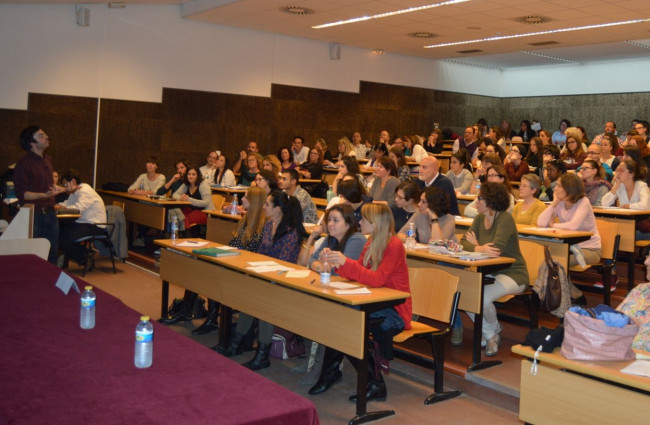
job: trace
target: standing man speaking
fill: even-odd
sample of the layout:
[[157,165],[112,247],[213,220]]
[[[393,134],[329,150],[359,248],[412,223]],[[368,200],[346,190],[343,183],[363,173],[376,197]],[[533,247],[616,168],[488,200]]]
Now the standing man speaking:
[[50,249],[48,257],[49,262],[56,264],[59,228],[54,206],[55,202],[54,197],[65,190],[54,185],[53,176],[53,165],[50,157],[43,154],[49,146],[49,139],[46,133],[38,126],[30,126],[22,131],[20,137],[20,145],[27,153],[17,162],[14,172],[14,187],[21,206],[32,202],[35,206],[34,211],[33,238],[46,238],[50,243]]

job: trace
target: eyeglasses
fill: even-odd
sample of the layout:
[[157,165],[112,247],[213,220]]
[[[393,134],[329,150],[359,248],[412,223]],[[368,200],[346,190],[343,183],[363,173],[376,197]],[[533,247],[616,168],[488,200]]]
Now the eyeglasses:
[[581,170],[593,170],[596,168],[583,166],[582,168],[581,166]]
[[588,155],[600,155],[600,152],[594,152],[590,151],[589,150]]
[[263,180],[264,180],[264,179],[260,177],[256,177],[254,180],[255,182],[259,182]]
[[491,177],[505,178],[504,177],[504,176],[499,174],[487,174],[488,178]]
[[477,201],[485,201],[485,198],[482,196],[478,196],[477,199]]
[[395,199],[404,200],[405,200],[405,197],[398,194],[396,194],[395,197]]

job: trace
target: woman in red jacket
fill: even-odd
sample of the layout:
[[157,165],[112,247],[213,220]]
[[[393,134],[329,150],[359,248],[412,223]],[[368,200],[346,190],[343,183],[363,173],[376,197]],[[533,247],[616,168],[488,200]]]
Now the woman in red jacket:
[[[373,287],[386,287],[410,293],[408,270],[403,243],[395,235],[392,213],[386,205],[373,203],[362,206],[361,233],[370,236],[358,260],[348,259],[343,253],[324,248],[319,257],[321,262],[328,261],[340,276]],[[367,400],[385,400],[387,396],[386,387],[380,369],[388,369],[388,360],[392,359],[392,337],[405,329],[410,329],[412,310],[411,298],[407,298],[404,303],[369,314],[371,318],[383,318],[382,322],[371,326],[374,348],[369,358]],[[340,364],[343,358],[343,354],[327,347],[319,381],[308,392],[313,395],[324,392],[332,385],[342,379]],[[349,357],[350,361],[357,367],[357,360]],[[356,394],[349,399],[356,402]]]

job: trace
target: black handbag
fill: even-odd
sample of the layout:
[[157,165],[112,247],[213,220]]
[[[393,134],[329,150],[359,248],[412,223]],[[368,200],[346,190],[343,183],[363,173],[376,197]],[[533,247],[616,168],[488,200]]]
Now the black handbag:
[[545,253],[545,260],[540,266],[539,272],[536,284],[534,288],[538,294],[540,299],[540,309],[551,312],[559,308],[562,301],[562,287],[560,277],[560,269],[558,264],[552,258],[549,247],[545,245],[544,249]]

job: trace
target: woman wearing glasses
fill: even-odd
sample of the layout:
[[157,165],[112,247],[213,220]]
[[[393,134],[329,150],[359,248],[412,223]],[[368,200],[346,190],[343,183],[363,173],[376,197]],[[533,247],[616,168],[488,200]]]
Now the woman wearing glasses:
[[506,172],[510,181],[521,181],[522,176],[530,172],[528,163],[525,158],[526,154],[526,148],[522,145],[513,145],[510,150],[504,164]]
[[[516,225],[511,215],[506,212],[510,203],[510,194],[504,185],[489,181],[481,186],[479,194],[476,200],[476,208],[478,212],[469,230],[461,240],[464,249],[473,252],[481,252],[491,256],[501,256],[514,258],[515,262],[495,276],[494,284],[486,285],[484,289],[483,316],[483,337],[486,342],[486,356],[493,356],[497,354],[499,345],[501,341],[500,334],[502,328],[498,322],[496,309],[493,303],[496,299],[508,294],[516,294],[522,292],[529,282],[526,264],[520,250]],[[470,313],[470,317],[474,320],[474,316]]]
[[538,216],[545,210],[546,205],[536,197],[539,192],[542,183],[540,178],[534,174],[530,173],[523,176],[519,188],[519,194],[522,199],[522,202],[518,202],[515,206],[512,213],[516,224],[531,225],[536,226]]
[[[486,182],[500,183],[505,187],[509,197],[510,203],[506,211],[511,214],[513,210],[515,201],[512,191],[511,185],[505,170],[503,166],[497,165],[493,165],[487,169],[486,177]],[[465,207],[464,214],[467,217],[476,217],[479,212],[477,208],[477,199],[476,199]]]
[[584,161],[578,173],[582,180],[585,187],[585,193],[592,206],[601,206],[603,196],[613,187],[605,178],[605,172],[602,166],[595,160],[588,159]]

